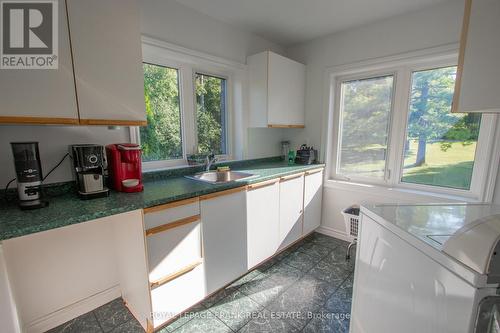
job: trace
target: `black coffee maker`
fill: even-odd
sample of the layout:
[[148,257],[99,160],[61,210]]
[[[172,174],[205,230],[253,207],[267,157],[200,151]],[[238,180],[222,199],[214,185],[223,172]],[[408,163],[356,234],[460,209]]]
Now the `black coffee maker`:
[[109,190],[105,185],[105,161],[104,148],[102,145],[92,144],[76,144],[69,147],[73,162],[73,166],[78,186],[78,193],[81,199],[89,199],[109,196]]
[[14,158],[15,168],[16,172],[17,188],[20,208],[24,210],[41,208],[46,206],[49,204],[41,199],[41,186],[43,178],[39,153],[38,142],[12,142],[11,145]]

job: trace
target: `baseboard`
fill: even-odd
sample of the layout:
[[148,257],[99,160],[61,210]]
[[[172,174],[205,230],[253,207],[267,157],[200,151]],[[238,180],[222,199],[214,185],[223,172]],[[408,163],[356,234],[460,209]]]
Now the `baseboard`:
[[322,226],[320,226],[320,227],[316,229],[316,232],[320,233],[336,238],[349,242],[351,242],[352,238],[344,233],[346,232],[336,230],[330,227]]
[[110,288],[69,305],[33,321],[25,326],[24,331],[28,333],[41,333],[58,326],[68,321],[88,312],[121,296],[119,284]]

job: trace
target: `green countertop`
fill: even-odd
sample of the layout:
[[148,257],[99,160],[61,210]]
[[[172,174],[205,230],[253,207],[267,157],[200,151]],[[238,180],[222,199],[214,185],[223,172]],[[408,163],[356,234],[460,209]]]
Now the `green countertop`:
[[83,222],[112,215],[162,204],[224,190],[300,172],[325,166],[323,164],[307,165],[291,165],[281,162],[263,162],[231,168],[235,170],[249,172],[257,175],[248,180],[219,185],[214,185],[193,180],[181,176],[169,177],[162,179],[144,181],[144,191],[139,193],[123,193],[112,191],[109,197],[89,200],[81,200],[74,191],[55,196],[46,198],[49,202],[49,207],[30,211],[22,211],[14,204],[0,204],[0,241]]

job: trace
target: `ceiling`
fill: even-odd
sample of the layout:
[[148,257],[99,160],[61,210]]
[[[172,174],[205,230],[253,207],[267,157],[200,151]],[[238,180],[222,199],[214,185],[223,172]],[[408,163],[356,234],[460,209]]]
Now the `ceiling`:
[[441,3],[448,0],[175,0],[178,2],[214,18],[249,31],[267,39],[286,46],[302,42],[343,30],[376,21],[407,12],[413,11]]

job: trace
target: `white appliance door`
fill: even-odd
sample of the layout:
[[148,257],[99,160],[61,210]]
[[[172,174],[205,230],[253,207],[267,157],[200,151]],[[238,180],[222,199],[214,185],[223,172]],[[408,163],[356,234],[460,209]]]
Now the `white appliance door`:
[[361,214],[360,231],[355,270],[350,333],[383,333],[394,332],[417,333],[469,333],[472,326],[473,312],[476,289],[394,234],[377,223],[366,215]]

